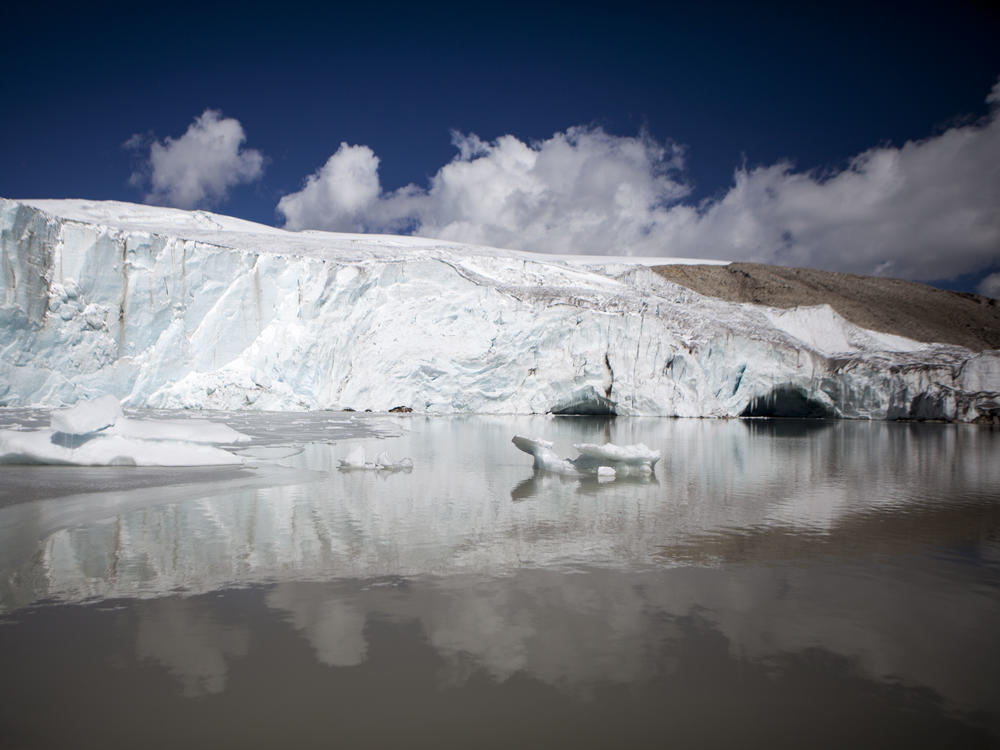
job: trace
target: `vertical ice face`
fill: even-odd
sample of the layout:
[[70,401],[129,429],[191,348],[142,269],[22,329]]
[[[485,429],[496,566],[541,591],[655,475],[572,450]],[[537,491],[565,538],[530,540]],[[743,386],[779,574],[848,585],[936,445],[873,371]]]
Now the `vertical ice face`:
[[383,410],[403,405],[419,412],[540,413],[551,412],[715,416],[750,414],[824,415],[868,418],[927,417],[966,420],[995,417],[1000,407],[1000,353],[922,344],[857,328],[825,306],[782,311],[706,298],[660,278],[644,267],[617,264],[578,266],[554,258],[411,238],[288,232],[224,217],[128,204],[42,201],[30,204],[3,200],[0,209],[0,403],[60,405],[110,392],[132,406],[285,409],[345,408]]

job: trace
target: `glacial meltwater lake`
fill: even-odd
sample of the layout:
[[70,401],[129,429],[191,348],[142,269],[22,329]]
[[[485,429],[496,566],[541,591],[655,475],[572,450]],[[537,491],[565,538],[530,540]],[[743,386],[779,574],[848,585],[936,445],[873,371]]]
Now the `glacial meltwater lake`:
[[[971,425],[813,421],[451,417],[400,415],[143,412],[148,418],[212,418],[255,438],[230,449],[247,458],[246,467],[172,469],[0,466],[0,748],[348,748],[983,747],[1000,745],[1000,429]],[[573,443],[645,444],[663,453],[652,477],[570,478],[534,472],[531,458],[510,444],[515,433],[550,440],[559,454],[574,457]],[[339,470],[337,462],[360,444],[371,458],[381,451],[414,460],[410,471]],[[0,426],[47,424],[42,410],[3,409]]]

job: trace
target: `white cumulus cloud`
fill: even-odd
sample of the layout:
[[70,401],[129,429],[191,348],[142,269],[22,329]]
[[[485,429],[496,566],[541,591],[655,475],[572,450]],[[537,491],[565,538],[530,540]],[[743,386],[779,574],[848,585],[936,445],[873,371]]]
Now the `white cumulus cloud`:
[[132,136],[123,146],[132,150],[144,150],[148,143],[149,151],[141,168],[132,174],[130,182],[138,187],[150,186],[144,200],[150,203],[186,208],[215,205],[226,198],[229,188],[258,179],[263,174],[264,158],[258,150],[241,148],[246,138],[239,120],[223,117],[219,111],[208,109],[194,120],[183,135],[178,138],[166,137],[162,142],[137,135]]
[[284,196],[277,206],[291,229],[314,228],[347,231],[398,231],[411,228],[416,234],[475,243],[560,252],[616,252],[643,239],[649,217],[665,203],[676,201],[688,193],[687,186],[678,180],[684,160],[680,147],[658,144],[649,136],[623,137],[610,135],[599,128],[577,127],[530,145],[509,134],[489,143],[473,135],[451,134],[459,154],[435,174],[427,190],[411,185],[392,192],[382,192],[378,177],[378,159],[368,147],[343,144],[320,171],[309,177],[302,191]]
[[696,213],[676,208],[665,217],[663,235],[671,252],[701,256],[715,254],[720,257],[918,279],[946,278],[983,269],[1000,257],[1000,118],[995,105],[988,122],[949,129],[940,135],[894,147],[874,148],[853,158],[846,170],[824,175],[796,171],[787,163],[736,172],[733,188],[722,198]]
[[736,170],[731,188],[718,199],[691,204],[682,147],[641,134],[636,137],[614,136],[596,127],[575,127],[539,142],[525,143],[510,134],[489,142],[471,134],[452,133],[458,154],[431,178],[427,188],[410,185],[395,191],[382,191],[378,175],[379,160],[369,147],[343,144],[323,167],[309,178],[301,191],[283,197],[278,206],[290,229],[314,228],[347,231],[408,231],[424,236],[537,251],[674,256],[743,260],[918,279],[939,279],[979,271],[1000,259],[1000,80],[987,97],[991,112],[983,121],[954,127],[927,139],[871,149],[854,157],[844,169],[824,172],[797,171],[790,162]]
[[1000,272],[996,272],[988,275],[981,280],[977,288],[979,294],[997,299],[1000,299]]
[[342,231],[365,231],[370,220],[368,216],[376,206],[381,189],[378,174],[379,159],[369,147],[341,143],[340,147],[317,172],[309,177],[301,191],[282,197],[277,209],[284,214],[287,227],[296,229],[311,228],[336,229]]

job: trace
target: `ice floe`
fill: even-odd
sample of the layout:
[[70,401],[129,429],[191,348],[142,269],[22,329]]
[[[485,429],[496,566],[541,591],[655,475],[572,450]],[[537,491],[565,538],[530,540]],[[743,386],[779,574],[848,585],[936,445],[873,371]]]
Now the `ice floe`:
[[201,419],[171,420],[144,420],[125,417],[119,402],[114,396],[106,395],[71,407],[51,412],[49,429],[0,429],[0,464],[45,464],[91,466],[193,466],[242,464],[244,459],[216,445],[249,442],[249,437],[225,425]]
[[114,425],[118,421],[124,418],[123,410],[118,399],[111,395],[105,395],[67,408],[53,411],[50,417],[50,423],[52,430],[70,435],[83,435],[97,432]]

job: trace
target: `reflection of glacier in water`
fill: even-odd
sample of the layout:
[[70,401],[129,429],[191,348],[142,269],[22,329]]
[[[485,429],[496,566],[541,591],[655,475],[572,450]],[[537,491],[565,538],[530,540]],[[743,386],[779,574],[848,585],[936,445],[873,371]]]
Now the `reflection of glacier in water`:
[[[296,442],[295,432],[310,415],[296,415],[297,425],[271,431],[244,450],[256,464],[238,473],[172,486],[9,504],[0,510],[1,592],[10,623],[27,611],[44,620],[62,608],[18,609],[40,599],[73,602],[114,599],[122,613],[90,615],[117,619],[116,658],[159,665],[182,696],[208,698],[246,689],[247,673],[260,673],[274,649],[332,672],[308,672],[317,685],[328,679],[362,693],[368,679],[384,685],[411,675],[414,690],[461,691],[462,696],[530,681],[592,705],[595,696],[618,689],[673,699],[696,713],[691,695],[673,695],[672,681],[685,681],[693,691],[723,691],[710,680],[744,679],[719,710],[741,711],[737,698],[773,692],[775,700],[795,700],[797,690],[827,690],[843,706],[858,692],[893,716],[918,709],[942,723],[925,737],[939,741],[958,727],[999,736],[996,632],[1000,622],[1000,473],[995,432],[964,425],[511,418],[400,418],[381,430],[397,437]],[[509,442],[514,433],[545,435],[564,456],[579,442],[644,443],[664,454],[653,475],[605,482],[540,473]],[[405,473],[337,472],[338,459],[358,445],[414,458],[414,470]],[[239,415],[235,428],[253,434],[253,416]]]
[[[261,462],[242,479],[120,494],[122,511],[98,498],[58,499],[0,508],[3,536],[37,540],[37,546],[17,560],[0,557],[22,585],[4,594],[7,608],[45,597],[64,600],[157,594],[179,590],[193,593],[259,582],[469,573],[499,575],[525,567],[596,565],[631,568],[670,563],[671,551],[726,532],[788,527],[804,532],[828,533],[858,517],[884,510],[908,512],[934,502],[940,507],[1000,484],[993,433],[974,428],[855,423],[765,423],[639,420],[598,422],[589,420],[525,418],[399,419],[406,432],[396,438],[307,444]],[[559,446],[588,439],[656,445],[665,455],[653,477],[626,477],[605,484],[592,477],[568,478],[531,470],[530,460],[509,444],[513,428],[527,424],[536,433],[545,430]],[[415,468],[406,474],[337,472],[338,459],[359,443],[414,458]],[[257,444],[246,450],[266,456],[268,447]]]

